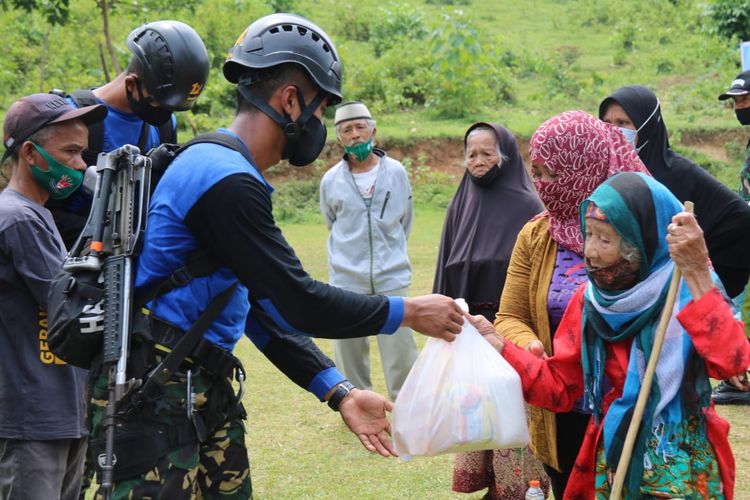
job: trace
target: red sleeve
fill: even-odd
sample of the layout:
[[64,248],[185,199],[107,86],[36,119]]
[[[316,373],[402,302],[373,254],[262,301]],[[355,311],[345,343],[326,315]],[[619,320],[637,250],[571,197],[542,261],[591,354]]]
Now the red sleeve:
[[581,364],[581,330],[583,295],[585,287],[581,287],[572,298],[558,328],[553,341],[555,355],[549,358],[541,359],[510,342],[506,342],[502,354],[520,375],[525,398],[527,403],[556,412],[565,412],[570,410],[583,393],[583,376]]
[[677,319],[686,330],[690,336],[697,352],[705,361],[709,377],[717,379],[725,379],[743,373],[750,365],[750,346],[744,334],[744,324],[734,319],[732,311],[717,288],[715,287],[697,300],[692,300],[677,314]]

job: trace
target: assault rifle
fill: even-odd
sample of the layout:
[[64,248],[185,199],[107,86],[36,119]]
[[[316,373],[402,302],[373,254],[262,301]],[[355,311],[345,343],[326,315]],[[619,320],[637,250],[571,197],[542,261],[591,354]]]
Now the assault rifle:
[[96,179],[92,209],[85,227],[62,267],[66,271],[101,271],[104,279],[102,373],[108,372],[108,399],[102,423],[105,435],[105,450],[97,459],[102,471],[100,493],[107,500],[111,498],[113,485],[113,470],[117,459],[114,453],[116,407],[123,397],[140,384],[140,380],[128,379],[126,372],[129,349],[133,300],[135,262],[143,243],[150,193],[151,159],[142,155],[136,146],[125,145],[109,153],[100,153],[96,167],[90,167],[87,176],[91,179],[91,171],[95,168]]

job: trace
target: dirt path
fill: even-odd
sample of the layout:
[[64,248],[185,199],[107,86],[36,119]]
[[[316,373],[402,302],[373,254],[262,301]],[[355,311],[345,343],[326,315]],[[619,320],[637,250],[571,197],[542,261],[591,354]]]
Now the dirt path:
[[[403,162],[405,158],[409,159],[413,168],[426,167],[459,178],[463,173],[463,143],[461,139],[428,139],[409,143],[385,140],[380,146],[386,150],[391,157]],[[729,152],[743,150],[749,134],[745,129],[704,133],[686,132],[682,134],[679,144],[699,151],[712,159],[728,163],[735,161]],[[328,143],[320,157],[320,161],[316,167],[299,169],[284,165],[275,167],[269,171],[269,177],[276,182],[292,179],[307,179],[320,176],[328,168],[341,159],[341,149],[336,143]],[[528,139],[518,139],[524,162],[528,164]]]

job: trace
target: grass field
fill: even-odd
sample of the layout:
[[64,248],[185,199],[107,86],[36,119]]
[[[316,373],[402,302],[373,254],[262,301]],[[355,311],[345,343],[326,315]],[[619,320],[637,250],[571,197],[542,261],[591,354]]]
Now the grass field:
[[[243,339],[236,351],[247,368],[249,381],[245,403],[249,413],[247,442],[251,460],[256,499],[334,498],[339,499],[417,499],[480,498],[481,494],[464,495],[450,492],[453,456],[447,455],[431,458],[415,458],[410,463],[369,454],[343,424],[339,416],[281,375],[249,342]],[[412,294],[428,293],[431,289],[436,256],[443,216],[442,212],[418,210],[410,243],[410,254],[414,270]],[[325,227],[321,224],[290,224],[283,227],[285,234],[309,272],[315,277],[326,280]],[[718,412],[732,423],[730,438],[738,462],[736,499],[750,499],[750,426],[747,407],[720,407]],[[376,391],[386,392],[378,362],[377,343],[373,343],[373,375]],[[333,350],[330,341],[315,341],[329,356]],[[418,336],[419,346],[423,345],[424,337]]]

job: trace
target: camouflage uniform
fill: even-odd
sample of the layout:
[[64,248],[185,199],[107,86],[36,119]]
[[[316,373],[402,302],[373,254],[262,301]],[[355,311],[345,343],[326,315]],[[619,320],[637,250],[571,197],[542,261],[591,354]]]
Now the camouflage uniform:
[[[245,444],[244,411],[234,411],[235,415],[221,414],[228,408],[236,408],[231,379],[219,380],[197,369],[191,378],[194,396],[194,410],[208,423],[207,438],[201,443],[193,432],[193,441],[170,449],[143,472],[124,479],[118,478],[117,469],[129,464],[115,464],[115,481],[112,499],[144,498],[166,498],[173,500],[200,498],[247,499],[253,497],[247,450]],[[154,424],[168,430],[189,423],[186,404],[187,384],[186,372],[177,373],[164,387],[162,395],[149,403],[132,418],[118,418],[116,435],[123,430],[118,424],[124,423],[126,428],[136,429]],[[97,464],[97,452],[94,443],[104,437],[103,419],[108,396],[108,380],[106,375],[100,375],[93,386],[91,405],[91,432],[92,444],[89,460]],[[101,494],[97,493],[96,499],[102,498]]]

